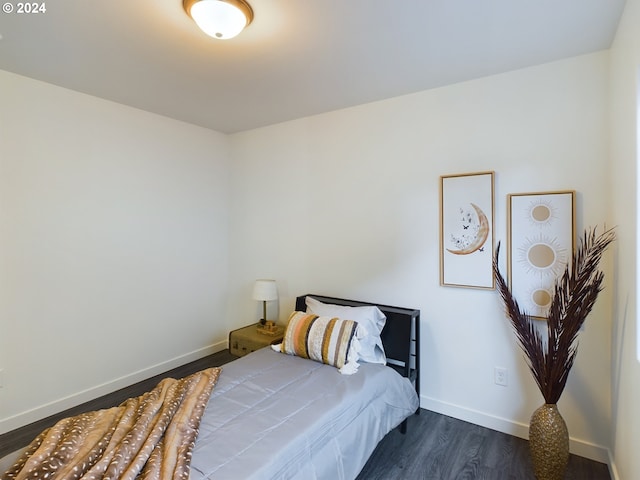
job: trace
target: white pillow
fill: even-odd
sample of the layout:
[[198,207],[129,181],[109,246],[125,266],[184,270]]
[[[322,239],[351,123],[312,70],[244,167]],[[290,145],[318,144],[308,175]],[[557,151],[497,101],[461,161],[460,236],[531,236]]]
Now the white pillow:
[[308,313],[313,313],[320,316],[329,316],[358,322],[358,327],[355,335],[353,341],[359,344],[356,349],[359,353],[359,360],[363,362],[373,363],[386,364],[386,357],[380,335],[386,322],[386,317],[377,306],[362,306],[356,307],[335,305],[323,303],[313,298],[307,296],[305,300]]

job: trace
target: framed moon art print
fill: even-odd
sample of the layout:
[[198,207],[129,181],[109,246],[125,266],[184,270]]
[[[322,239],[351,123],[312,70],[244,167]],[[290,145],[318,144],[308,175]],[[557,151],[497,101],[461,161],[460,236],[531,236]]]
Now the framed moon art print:
[[532,317],[542,319],[546,318],[554,293],[554,289],[557,278],[563,274],[567,265],[571,260],[575,244],[574,207],[575,191],[558,191],[557,192],[508,194],[508,275],[511,292],[525,312]]
[[489,289],[495,288],[492,266],[494,247],[494,171],[441,176],[440,195],[440,285]]

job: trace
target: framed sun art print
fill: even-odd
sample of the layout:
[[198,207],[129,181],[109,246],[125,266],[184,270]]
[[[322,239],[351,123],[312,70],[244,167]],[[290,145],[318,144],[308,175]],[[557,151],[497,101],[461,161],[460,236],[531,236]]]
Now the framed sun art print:
[[494,248],[494,219],[494,171],[441,176],[440,195],[440,285],[488,289],[493,289],[495,285],[492,269],[492,260]]
[[554,289],[557,278],[563,274],[567,265],[571,260],[575,242],[574,208],[575,202],[575,191],[557,191],[553,192],[508,194],[508,254],[507,258],[509,285],[512,293],[522,308],[532,317],[540,319],[546,318],[554,293]]

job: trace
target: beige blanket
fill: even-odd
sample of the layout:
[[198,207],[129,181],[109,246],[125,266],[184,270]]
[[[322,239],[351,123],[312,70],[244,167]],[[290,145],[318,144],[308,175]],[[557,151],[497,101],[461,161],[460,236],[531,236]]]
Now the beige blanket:
[[36,438],[17,461],[14,466],[1,476],[1,480],[44,479],[188,479],[192,450],[196,439],[201,418],[221,369],[210,368],[179,380],[163,379],[155,389],[139,397],[127,400],[117,407],[83,414],[62,420]]

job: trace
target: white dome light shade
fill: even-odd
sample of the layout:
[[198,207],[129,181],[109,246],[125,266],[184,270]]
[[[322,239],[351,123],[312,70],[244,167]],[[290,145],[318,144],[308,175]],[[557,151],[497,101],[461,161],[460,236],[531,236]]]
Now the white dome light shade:
[[185,0],[183,3],[186,10],[194,20],[200,29],[208,35],[214,38],[221,39],[230,39],[237,35],[251,22],[253,13],[250,6],[246,2],[235,0],[203,0],[189,1]]

